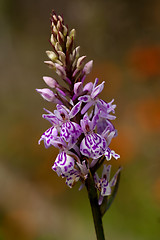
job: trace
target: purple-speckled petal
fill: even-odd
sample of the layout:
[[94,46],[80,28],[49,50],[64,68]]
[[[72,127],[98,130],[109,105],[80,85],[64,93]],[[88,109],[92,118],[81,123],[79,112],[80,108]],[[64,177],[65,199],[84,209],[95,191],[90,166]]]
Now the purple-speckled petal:
[[82,154],[88,157],[95,159],[101,157],[104,153],[107,146],[106,140],[98,134],[94,133],[90,134],[88,134],[82,141],[80,145],[80,150]]
[[97,114],[94,115],[92,121],[92,129],[94,130],[96,126],[98,121],[99,121],[100,117],[100,109],[97,113]]
[[48,114],[43,114],[42,117],[47,120],[52,124],[56,126],[61,125],[61,121],[51,112]]
[[90,96],[88,95],[84,95],[80,97],[79,96],[78,100],[83,102],[87,102],[91,100]]
[[107,196],[111,195],[111,189],[110,185],[108,181],[103,179],[102,181],[101,190],[101,195],[103,196]]
[[55,167],[59,167],[60,168],[62,173],[64,174],[69,172],[70,171],[74,168],[74,158],[70,156],[64,151],[60,153],[59,153],[57,157],[53,166],[53,170]]
[[52,165],[52,170],[56,172],[59,177],[62,173],[61,168],[56,165],[58,164],[54,163],[53,167]]
[[61,121],[63,122],[67,120],[69,120],[69,115],[67,110],[65,106],[57,104],[56,108],[57,106],[57,110],[54,110],[54,113],[57,118]]
[[108,165],[104,165],[103,167],[102,178],[106,179],[108,182],[110,179],[111,165],[106,166]]
[[70,119],[74,117],[75,116],[77,116],[75,115],[79,112],[81,108],[82,102],[78,102],[71,110],[69,114]]
[[98,96],[103,89],[104,87],[104,82],[105,84],[104,80],[101,84],[94,88],[91,94],[91,98],[93,99],[97,97],[97,94]]
[[94,131],[92,131],[93,129],[92,125],[93,126],[92,121],[90,121],[87,112],[83,117],[84,118],[80,120],[81,128],[85,135]]
[[82,132],[81,127],[79,126],[80,125],[74,122],[69,121],[64,123],[63,123],[61,127],[61,132],[60,136],[63,137],[66,142],[72,141],[70,142],[74,143],[81,134]]
[[105,152],[105,156],[107,160],[107,161],[111,160],[112,156],[113,157],[117,160],[119,157],[120,159],[120,155],[116,153],[114,153],[116,152],[112,150],[108,147],[106,151]]
[[73,187],[76,182],[80,179],[80,176],[78,171],[73,169],[74,170],[72,170],[67,174],[66,179],[66,183],[71,189]]
[[110,150],[109,146],[105,152],[105,156],[107,160],[107,161],[111,160],[112,157],[111,152],[111,148]]
[[53,139],[57,137],[58,133],[57,129],[53,126],[53,127],[50,128],[45,131],[42,135],[38,143],[40,144],[41,141],[44,140],[44,144],[46,148],[49,148],[52,144]]

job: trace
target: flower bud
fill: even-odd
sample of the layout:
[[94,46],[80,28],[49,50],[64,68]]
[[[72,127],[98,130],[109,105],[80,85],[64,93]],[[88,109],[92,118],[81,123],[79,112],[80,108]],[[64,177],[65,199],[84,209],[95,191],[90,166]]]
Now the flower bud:
[[57,29],[58,31],[62,31],[62,24],[60,20],[58,20],[57,25]]
[[46,51],[46,53],[49,59],[52,59],[50,60],[55,61],[57,59],[57,55],[52,51]]
[[[53,32],[57,35],[58,32],[56,27],[55,26],[54,24],[53,27]],[[53,24],[53,23],[52,22],[52,24]]]
[[58,85],[57,81],[50,77],[44,76],[43,79],[44,81],[49,87],[54,88],[59,86],[59,83]]
[[90,73],[92,69],[93,65],[93,60],[92,60],[88,62],[87,62],[84,67],[83,70],[83,71],[86,75]]
[[46,100],[50,102],[54,101],[55,97],[54,93],[49,89],[47,88],[43,88],[45,89],[36,89],[37,92],[40,93],[41,96]]
[[56,72],[60,77],[65,78],[66,77],[66,73],[64,67],[63,67],[57,63],[56,64],[55,62]]
[[72,42],[72,40],[68,35],[67,38],[66,47],[68,50]]
[[56,42],[56,41],[53,34],[51,34],[50,41],[53,46],[55,46]]
[[76,34],[76,30],[74,29],[72,29],[69,34],[69,36],[71,39],[72,37],[74,41]]
[[56,42],[55,47],[56,51],[62,51],[62,48],[60,44],[58,43],[60,42]]
[[49,66],[49,68],[54,69],[55,69],[55,64],[51,61],[45,61],[43,62]]
[[74,93],[77,95],[81,94],[81,93],[83,90],[83,86],[82,82],[78,82],[74,84]]
[[63,34],[65,38],[66,36],[67,35],[68,31],[67,27],[64,25],[63,26]]
[[94,83],[90,82],[88,83],[84,86],[83,91],[86,91],[91,92],[93,88],[93,84]]
[[61,51],[58,51],[60,62],[61,60],[64,65],[66,64],[66,58],[65,54]]
[[83,63],[84,63],[84,61],[86,58],[86,56],[81,56],[83,57],[78,58],[77,63],[77,68],[81,68]]

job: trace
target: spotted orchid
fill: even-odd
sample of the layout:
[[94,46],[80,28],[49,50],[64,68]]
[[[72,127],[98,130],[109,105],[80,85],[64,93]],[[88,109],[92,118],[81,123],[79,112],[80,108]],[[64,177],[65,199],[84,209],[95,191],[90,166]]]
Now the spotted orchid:
[[95,184],[97,188],[100,192],[99,199],[99,205],[101,205],[104,196],[108,196],[111,195],[112,190],[111,188],[115,186],[119,172],[121,171],[121,169],[120,167],[114,176],[113,176],[111,180],[110,179],[111,165],[104,165],[103,168],[102,176],[100,179],[97,173],[95,173],[94,178]]
[[[52,51],[46,51],[49,61],[44,62],[54,71],[62,81],[59,82],[51,77],[44,76],[43,79],[48,88],[35,89],[44,99],[51,103],[56,104],[56,108],[52,111],[45,109],[46,113],[41,116],[52,125],[42,135],[39,140],[39,144],[43,141],[46,148],[55,147],[59,149],[59,152],[53,163],[52,170],[56,172],[58,176],[66,179],[66,183],[68,187],[72,188],[77,182],[81,182],[80,189],[82,189],[84,185],[87,189],[91,204],[96,201],[99,217],[101,220],[102,214],[99,205],[104,204],[103,199],[106,196],[112,195],[112,188],[117,188],[116,181],[120,172],[120,168],[110,181],[111,164],[107,166],[103,162],[111,160],[112,156],[117,160],[120,156],[115,151],[110,148],[111,140],[117,136],[117,131],[114,126],[112,121],[116,119],[115,112],[116,105],[113,100],[109,102],[102,100],[99,96],[103,89],[105,81],[102,81],[98,86],[98,78],[93,82],[84,83],[87,76],[91,71],[93,66],[93,60],[86,62],[86,56],[80,56],[80,47],[75,47],[75,29],[69,31],[68,26],[64,24],[63,17],[56,15],[54,11],[51,16],[51,35],[50,40]],[[98,177],[97,170],[104,164],[104,166],[101,179]],[[97,200],[99,191],[99,201]]]

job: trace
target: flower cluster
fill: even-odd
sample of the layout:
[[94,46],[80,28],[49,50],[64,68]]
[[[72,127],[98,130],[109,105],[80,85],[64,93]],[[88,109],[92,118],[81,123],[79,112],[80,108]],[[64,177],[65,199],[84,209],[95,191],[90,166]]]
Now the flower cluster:
[[113,157],[117,160],[120,156],[109,148],[112,138],[117,137],[117,132],[111,121],[116,118],[114,115],[116,106],[113,102],[115,101],[107,102],[99,98],[99,94],[103,91],[105,81],[99,84],[97,77],[93,83],[91,82],[84,84],[85,79],[92,69],[93,61],[85,62],[86,56],[80,56],[80,47],[75,47],[75,30],[73,29],[69,31],[62,17],[57,15],[53,12],[51,16],[51,36],[50,41],[53,51],[46,51],[47,55],[50,60],[44,62],[52,69],[53,69],[62,80],[62,84],[51,77],[46,76],[42,78],[49,88],[37,89],[37,92],[46,100],[56,104],[56,109],[52,112],[45,109],[46,113],[43,114],[43,118],[48,120],[52,126],[44,132],[40,138],[39,143],[43,140],[46,148],[53,146],[59,149],[59,153],[55,160],[52,168],[58,175],[66,179],[66,183],[70,188],[79,180],[83,185],[88,176],[89,172],[95,169],[94,176],[95,187],[100,191],[100,199],[111,194],[111,189],[115,184],[120,168],[110,182],[109,178],[111,165],[105,166],[100,180],[96,171],[105,160],[108,161]]

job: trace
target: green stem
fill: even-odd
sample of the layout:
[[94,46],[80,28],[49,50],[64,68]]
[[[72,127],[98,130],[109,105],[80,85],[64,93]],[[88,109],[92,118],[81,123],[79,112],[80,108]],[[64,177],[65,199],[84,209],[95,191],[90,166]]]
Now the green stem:
[[86,187],[88,192],[88,196],[90,201],[94,223],[97,239],[98,240],[105,240],[104,231],[103,232],[102,218],[99,205],[98,204],[98,200],[97,191],[94,184],[93,176],[92,176],[90,172],[86,181]]

